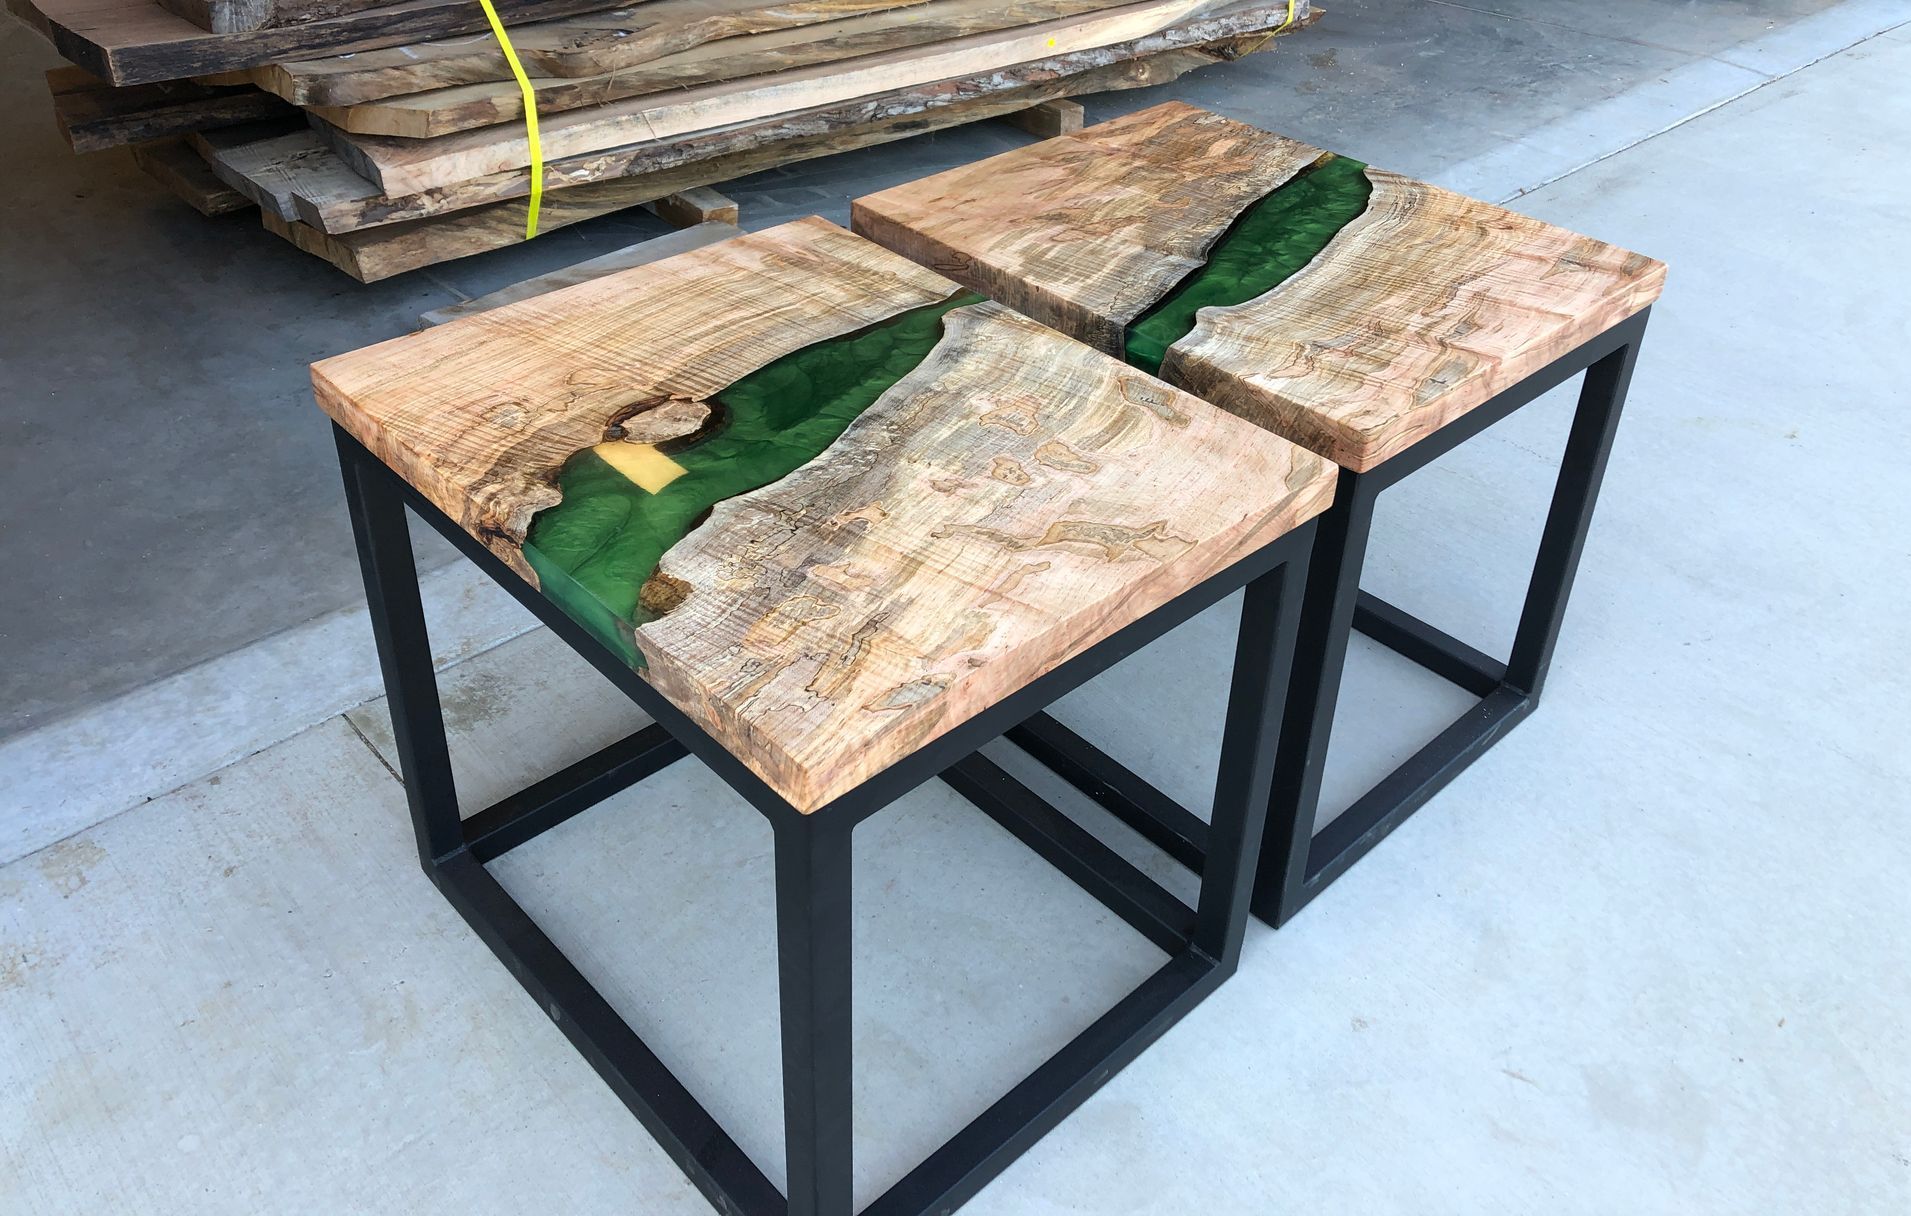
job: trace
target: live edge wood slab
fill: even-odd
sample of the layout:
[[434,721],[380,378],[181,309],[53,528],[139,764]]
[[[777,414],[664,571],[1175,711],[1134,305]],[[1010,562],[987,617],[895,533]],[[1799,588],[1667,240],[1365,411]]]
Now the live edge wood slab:
[[1106,352],[1158,372],[1163,378],[1358,472],[1371,469],[1656,299],[1666,268],[1653,259],[1179,103],[1169,103],[861,198],[852,205],[855,231]]
[[802,812],[813,811],[1056,665],[1322,511],[1333,493],[1328,462],[814,217],[725,241],[313,365],[318,402],[337,423],[632,665]]

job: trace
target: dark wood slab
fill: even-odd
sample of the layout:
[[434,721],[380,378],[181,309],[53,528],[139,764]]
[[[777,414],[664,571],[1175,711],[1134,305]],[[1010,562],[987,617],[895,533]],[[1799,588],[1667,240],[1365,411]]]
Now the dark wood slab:
[[174,194],[204,215],[213,216],[244,210],[255,205],[252,199],[232,188],[218,178],[199,154],[183,140],[171,139],[139,145],[131,149],[135,164]]
[[[413,0],[297,24],[230,33],[214,33],[148,0],[7,0],[8,7],[47,35],[66,59],[114,85],[137,84],[253,68],[280,59],[381,47],[412,39],[439,37],[489,28],[481,7],[472,0]],[[554,17],[600,9],[604,0],[495,0],[502,17],[509,21],[533,12],[542,17]]]
[[153,141],[231,125],[290,116],[296,111],[278,98],[252,87],[213,87],[182,80],[117,88],[80,68],[68,66],[45,73],[57,125],[75,152],[88,152]]
[[[539,79],[591,77],[631,69],[717,41],[795,29],[919,5],[926,0],[646,0],[641,4],[515,26],[509,34],[526,73]],[[515,80],[494,38],[464,35],[356,53],[272,64],[257,70],[256,83],[296,104],[336,107],[457,86]]]

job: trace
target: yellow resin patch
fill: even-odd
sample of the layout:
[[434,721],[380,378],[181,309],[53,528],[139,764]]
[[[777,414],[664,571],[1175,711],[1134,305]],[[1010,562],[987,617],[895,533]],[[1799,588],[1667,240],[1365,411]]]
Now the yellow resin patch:
[[611,441],[593,447],[594,453],[632,482],[651,494],[658,493],[686,472],[685,468],[652,445],[632,443],[625,441]]

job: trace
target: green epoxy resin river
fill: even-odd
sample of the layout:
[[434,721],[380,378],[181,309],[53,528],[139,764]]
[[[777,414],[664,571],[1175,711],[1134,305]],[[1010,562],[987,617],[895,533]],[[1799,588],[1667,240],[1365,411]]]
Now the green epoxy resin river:
[[663,557],[717,503],[778,481],[822,454],[865,409],[924,360],[942,337],[942,317],[953,309],[982,301],[982,296],[965,292],[853,333],[807,346],[755,371],[712,397],[720,415],[713,429],[682,446],[667,445],[666,451],[685,472],[653,495],[588,448],[571,457],[559,474],[562,502],[534,516],[522,550],[546,596],[634,667],[645,666],[632,634],[636,627],[660,615],[641,606],[640,591]]
[[1334,155],[1304,170],[1243,212],[1215,243],[1207,260],[1127,328],[1125,355],[1130,364],[1157,375],[1168,348],[1192,332],[1198,308],[1236,306],[1266,293],[1311,262],[1344,226],[1365,211],[1372,190],[1364,162]]

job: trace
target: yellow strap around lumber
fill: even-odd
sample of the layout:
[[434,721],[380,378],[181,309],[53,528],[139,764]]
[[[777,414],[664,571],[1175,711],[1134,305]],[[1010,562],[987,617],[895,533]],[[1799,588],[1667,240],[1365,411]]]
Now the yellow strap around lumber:
[[1287,0],[1285,18],[1281,25],[1270,31],[1262,38],[1240,53],[1242,57],[1257,52],[1274,38],[1288,30],[1295,23],[1298,0]]
[[[530,162],[530,181],[529,204],[526,223],[526,240],[536,237],[543,187],[543,160],[534,89],[507,34],[506,30],[491,0],[479,0],[492,31],[518,84],[522,98]],[[1290,20],[1293,1],[1290,0]]]

